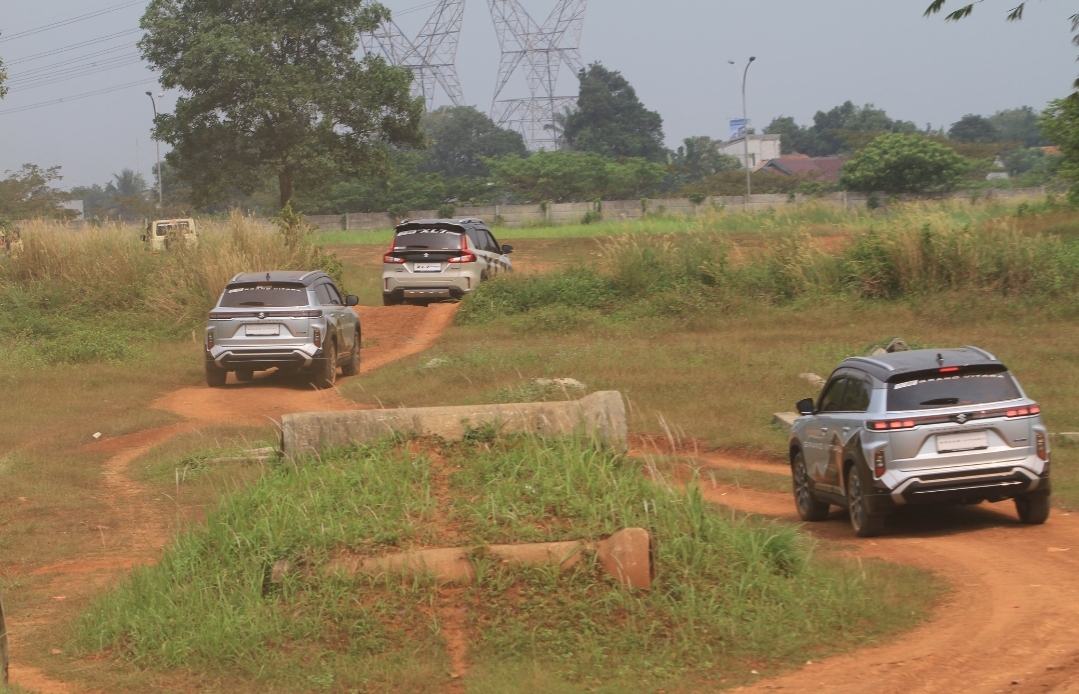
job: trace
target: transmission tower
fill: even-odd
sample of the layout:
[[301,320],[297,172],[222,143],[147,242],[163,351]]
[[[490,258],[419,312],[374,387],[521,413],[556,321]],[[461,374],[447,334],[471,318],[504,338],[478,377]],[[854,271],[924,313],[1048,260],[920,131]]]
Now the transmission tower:
[[438,0],[436,7],[414,40],[409,40],[392,19],[384,24],[374,33],[362,35],[361,40],[365,51],[371,53],[380,52],[394,66],[410,68],[414,74],[413,94],[424,97],[426,109],[430,110],[434,103],[436,85],[440,86],[453,105],[460,106],[465,104],[456,66],[456,55],[465,6],[465,0]]
[[[564,62],[575,72],[583,68],[580,50],[587,0],[559,0],[543,25],[539,25],[516,0],[488,0],[501,52],[501,60],[490,115],[499,125],[520,131],[530,149],[561,149],[563,142],[559,116],[576,107],[576,96],[557,96],[556,89],[560,68]],[[523,62],[530,95],[526,98],[499,99],[509,80]]]

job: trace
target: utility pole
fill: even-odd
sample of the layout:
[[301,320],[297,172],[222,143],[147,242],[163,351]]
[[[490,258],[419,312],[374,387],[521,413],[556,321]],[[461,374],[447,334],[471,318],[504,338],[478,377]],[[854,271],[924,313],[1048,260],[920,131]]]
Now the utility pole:
[[[155,136],[154,138],[157,150],[157,178],[159,198],[159,208],[163,207],[163,192],[162,183],[163,173],[161,165],[160,148],[160,143]],[[145,95],[150,96],[153,106],[155,121],[158,115],[156,104],[156,101],[151,91],[147,91]]]
[[[743,134],[744,152],[744,162],[746,169],[746,198],[745,205],[748,206],[751,193],[751,169],[749,160],[748,145],[749,132],[746,96],[746,81],[749,67],[755,60],[755,56],[751,56],[747,63],[743,74],[742,87],[743,115],[744,130]],[[732,60],[727,61],[734,66],[735,62]]]

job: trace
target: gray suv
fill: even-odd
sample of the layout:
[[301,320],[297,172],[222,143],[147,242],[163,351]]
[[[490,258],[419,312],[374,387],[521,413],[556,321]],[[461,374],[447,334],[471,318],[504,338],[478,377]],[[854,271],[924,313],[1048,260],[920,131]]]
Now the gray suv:
[[789,447],[795,502],[802,520],[824,521],[831,505],[847,508],[853,528],[860,538],[882,533],[884,517],[898,506],[912,504],[995,502],[1013,498],[1021,522],[1038,525],[1048,519],[1050,486],[1049,437],[1037,404],[1027,397],[1008,369],[989,352],[970,346],[957,349],[927,349],[845,359],[831,375],[817,400],[806,399],[796,403],[800,415],[790,432]]
[[212,387],[225,386],[228,371],[235,372],[238,381],[251,381],[255,372],[272,368],[287,371],[305,370],[312,373],[317,387],[328,388],[334,384],[338,367],[342,368],[344,376],[359,374],[361,330],[358,314],[351,308],[359,304],[356,296],[343,297],[329,276],[319,271],[272,271],[237,275],[226,286],[216,306],[209,315],[204,341],[207,384]]

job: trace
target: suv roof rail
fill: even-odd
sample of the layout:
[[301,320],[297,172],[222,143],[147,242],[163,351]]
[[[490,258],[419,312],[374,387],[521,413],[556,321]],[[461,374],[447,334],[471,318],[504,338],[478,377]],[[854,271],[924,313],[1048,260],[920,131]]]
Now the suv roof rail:
[[304,281],[308,278],[314,275],[321,273],[322,272],[318,270],[314,270],[307,273],[306,273],[300,277],[300,281]]
[[238,278],[245,273],[237,273],[233,278],[229,280],[230,283],[233,282],[237,281]]
[[478,223],[482,224],[483,223],[481,219],[475,218],[463,218],[459,220],[459,223],[465,223],[467,222]]
[[848,357],[845,362],[855,361],[860,362],[866,362],[885,369],[889,371],[895,371],[896,369],[894,366],[885,362],[868,357],[855,356],[853,357]]

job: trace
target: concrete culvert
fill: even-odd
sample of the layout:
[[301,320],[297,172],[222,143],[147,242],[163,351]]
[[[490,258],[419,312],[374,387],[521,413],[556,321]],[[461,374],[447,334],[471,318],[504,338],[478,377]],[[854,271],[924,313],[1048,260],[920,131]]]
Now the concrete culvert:
[[[599,542],[584,541],[491,545],[483,548],[486,556],[511,566],[557,566],[564,571],[579,565],[584,551],[595,551],[602,570],[625,586],[638,589],[649,589],[655,576],[651,535],[647,530],[640,528],[626,528]],[[469,584],[475,580],[476,573],[474,565],[475,547],[429,549],[372,558],[339,559],[327,566],[326,572],[352,575],[411,574],[431,576],[444,583]]]

